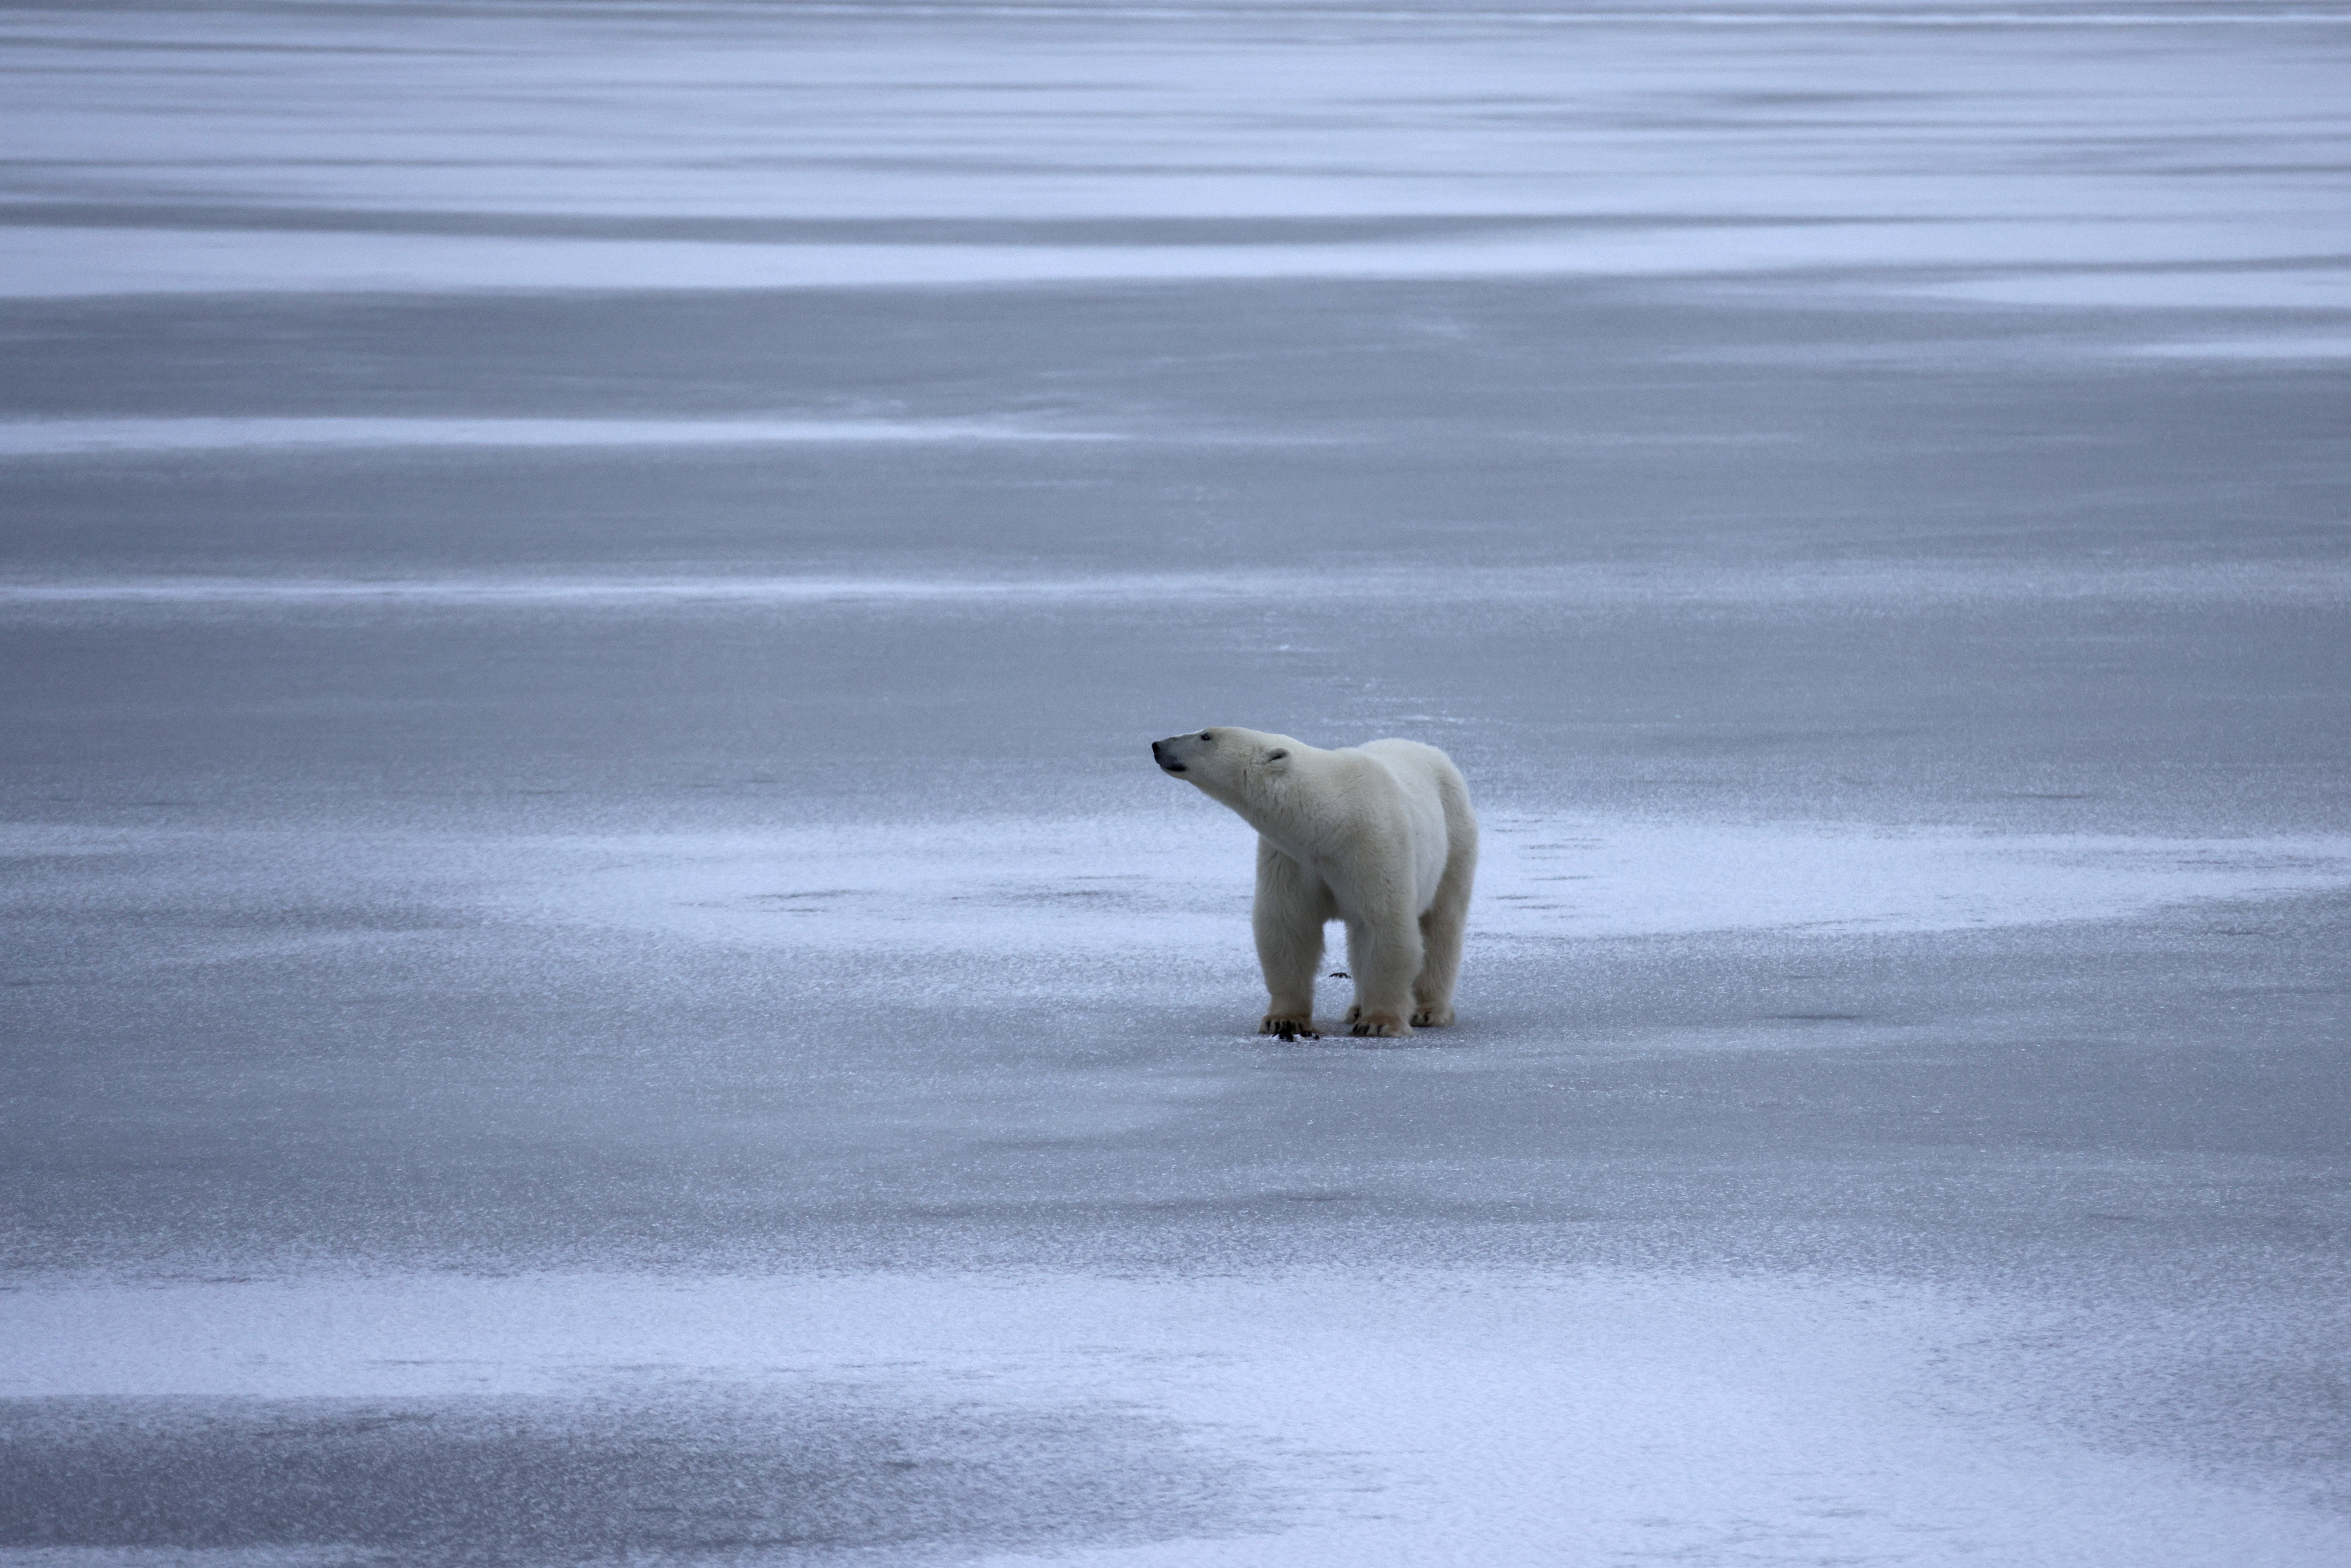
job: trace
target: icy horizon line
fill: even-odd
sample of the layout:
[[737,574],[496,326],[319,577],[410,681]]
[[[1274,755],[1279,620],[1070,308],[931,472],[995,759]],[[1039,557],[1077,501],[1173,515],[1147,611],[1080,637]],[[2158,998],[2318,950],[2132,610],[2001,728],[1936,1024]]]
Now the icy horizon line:
[[[2067,0],[2007,0],[1974,6],[1962,0],[1880,0],[1858,5],[1832,0],[1771,0],[1771,4],[1626,5],[1591,6],[1483,5],[1459,7],[1361,0],[1239,0],[1230,4],[1123,3],[1114,0],[987,0],[967,5],[922,0],[797,0],[789,9],[794,17],[1151,21],[1332,20],[1508,24],[1552,26],[1753,26],[1859,24],[1916,27],[2267,26],[2351,23],[2351,5],[2303,3],[2254,9],[2226,0],[2189,0],[2176,4],[2142,0],[2109,6]],[[635,0],[578,0],[566,9],[590,19],[676,8]],[[778,8],[761,0],[695,0],[694,11],[772,16]],[[363,12],[392,8],[381,0],[331,0],[312,9]],[[495,4],[479,8],[492,12],[515,8]]]

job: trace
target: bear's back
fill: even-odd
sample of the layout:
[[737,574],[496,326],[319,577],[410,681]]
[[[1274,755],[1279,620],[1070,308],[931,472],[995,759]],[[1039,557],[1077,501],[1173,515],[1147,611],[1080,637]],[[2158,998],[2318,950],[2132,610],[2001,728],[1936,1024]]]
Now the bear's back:
[[1373,757],[1409,784],[1426,784],[1441,789],[1448,782],[1458,784],[1462,776],[1445,752],[1432,745],[1403,738],[1393,737],[1369,741],[1353,749]]

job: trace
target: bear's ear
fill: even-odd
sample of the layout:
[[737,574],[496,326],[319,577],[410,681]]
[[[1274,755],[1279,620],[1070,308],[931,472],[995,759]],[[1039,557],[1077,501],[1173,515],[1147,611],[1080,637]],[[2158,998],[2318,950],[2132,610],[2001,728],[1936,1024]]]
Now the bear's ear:
[[1262,765],[1269,773],[1279,773],[1285,771],[1289,765],[1290,754],[1286,748],[1275,747],[1265,752],[1260,759]]

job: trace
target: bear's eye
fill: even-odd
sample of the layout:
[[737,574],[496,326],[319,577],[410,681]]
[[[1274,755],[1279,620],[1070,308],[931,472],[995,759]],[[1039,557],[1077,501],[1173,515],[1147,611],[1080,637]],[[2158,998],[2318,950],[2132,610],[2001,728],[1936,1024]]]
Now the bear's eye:
[[1200,737],[1204,743],[1213,743],[1215,737],[1211,732],[1202,731]]

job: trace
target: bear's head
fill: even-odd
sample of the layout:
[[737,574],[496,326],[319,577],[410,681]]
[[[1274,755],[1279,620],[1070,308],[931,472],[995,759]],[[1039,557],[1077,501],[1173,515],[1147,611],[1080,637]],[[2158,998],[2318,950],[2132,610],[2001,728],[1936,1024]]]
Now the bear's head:
[[1267,781],[1287,772],[1298,744],[1290,737],[1232,727],[1217,726],[1152,743],[1154,760],[1167,773],[1180,777],[1221,799],[1248,798]]

